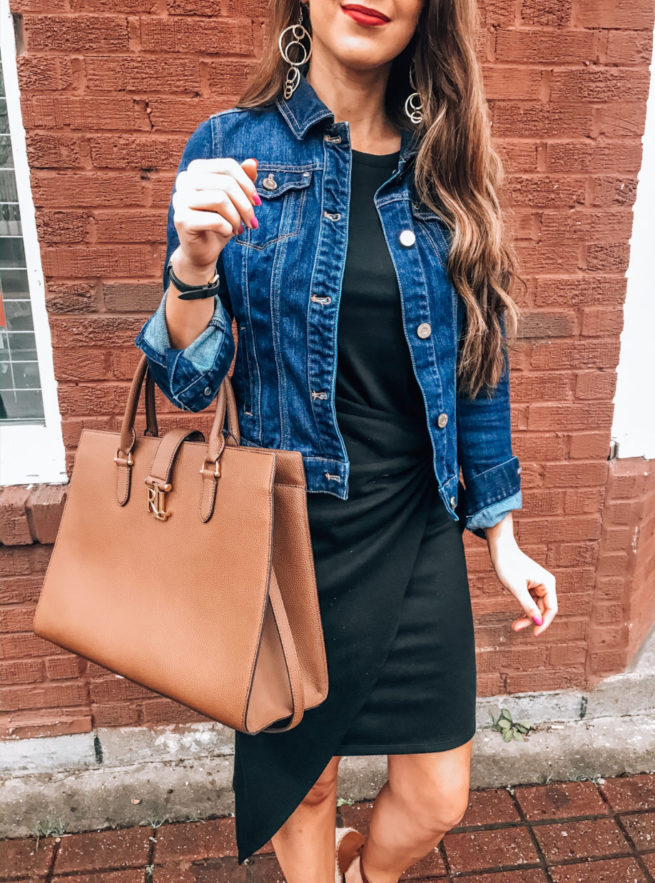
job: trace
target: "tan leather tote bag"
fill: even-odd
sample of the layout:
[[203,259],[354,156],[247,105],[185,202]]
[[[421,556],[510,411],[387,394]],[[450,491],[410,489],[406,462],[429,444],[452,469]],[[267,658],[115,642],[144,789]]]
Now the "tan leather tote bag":
[[[132,383],[120,432],[82,429],[61,522],[33,620],[33,632],[116,673],[248,735],[262,731],[281,732],[297,726],[305,710],[319,705],[327,696],[328,676],[307,512],[305,471],[300,451],[241,446],[233,387],[227,375],[217,394],[215,415],[207,444],[199,430],[173,429],[159,439],[155,409],[155,388],[143,354]],[[144,376],[146,395],[146,431],[138,439],[133,424]]]

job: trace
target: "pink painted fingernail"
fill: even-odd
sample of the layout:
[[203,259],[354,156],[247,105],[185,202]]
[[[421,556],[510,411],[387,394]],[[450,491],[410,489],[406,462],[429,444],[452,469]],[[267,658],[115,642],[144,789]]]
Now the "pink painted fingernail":
[[258,222],[257,218],[253,215],[252,222],[251,220],[251,225],[253,229],[257,229],[259,225]]
[[244,230],[244,228],[243,223],[241,223],[239,228],[237,232],[239,233],[237,234],[242,234]]
[[256,205],[260,205],[263,203],[262,202],[261,198],[257,192],[255,192],[253,196],[253,200]]
[[542,620],[541,616],[533,616],[532,618],[535,623],[535,624],[539,625],[543,624],[543,620]]

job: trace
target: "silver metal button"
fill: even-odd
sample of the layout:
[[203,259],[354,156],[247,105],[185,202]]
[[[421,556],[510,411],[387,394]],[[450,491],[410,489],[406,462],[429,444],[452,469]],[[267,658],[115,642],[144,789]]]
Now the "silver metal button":
[[323,215],[331,220],[336,221],[340,219],[341,218],[341,214],[339,212],[331,213],[326,210],[325,210],[323,214],[325,214]]
[[205,396],[209,396],[212,394],[212,390],[210,386],[206,386],[203,391],[203,392]]
[[277,183],[272,172],[263,179],[262,184],[263,187],[269,190],[273,190],[279,187]]
[[456,498],[455,496],[451,496],[450,501],[451,507],[454,509],[456,506]]
[[448,416],[444,411],[438,415],[437,422],[438,428],[443,428],[447,425],[448,421]]
[[418,325],[416,332],[419,337],[424,339],[429,337],[431,333],[431,324],[425,322]]
[[406,247],[410,247],[414,245],[416,238],[415,233],[410,229],[405,229],[400,232],[399,236],[399,240],[402,245]]

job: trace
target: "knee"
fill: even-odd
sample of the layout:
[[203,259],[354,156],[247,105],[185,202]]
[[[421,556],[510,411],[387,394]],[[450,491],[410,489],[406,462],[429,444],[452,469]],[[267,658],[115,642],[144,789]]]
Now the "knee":
[[438,835],[445,833],[458,825],[466,813],[469,801],[469,778],[456,782],[449,782],[447,786],[443,782],[432,780],[429,776],[420,781],[402,783],[400,787],[402,800],[406,804],[414,822],[427,832]]
[[467,810],[469,799],[469,790],[463,788],[452,790],[445,790],[438,788],[431,790],[427,788],[422,790],[415,805],[415,813],[425,829],[438,834],[444,833],[459,825]]
[[469,790],[467,789],[454,794],[447,805],[441,804],[436,813],[436,820],[439,831],[448,831],[458,826],[467,812],[469,801]]

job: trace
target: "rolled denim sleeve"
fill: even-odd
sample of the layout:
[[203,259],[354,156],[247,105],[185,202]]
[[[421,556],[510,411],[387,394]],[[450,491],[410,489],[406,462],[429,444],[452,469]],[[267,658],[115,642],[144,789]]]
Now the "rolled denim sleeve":
[[466,527],[472,531],[479,531],[478,535],[485,536],[484,529],[498,524],[510,511],[522,508],[522,493],[520,490],[506,499],[480,510],[473,515],[468,517]]
[[210,404],[229,369],[234,353],[234,342],[231,327],[225,317],[225,308],[218,295],[214,295],[215,307],[214,312],[206,328],[185,349],[177,349],[171,346],[165,315],[165,308],[167,293],[166,291],[158,308],[145,324],[135,339],[135,343],[145,353],[152,378],[172,403],[182,410],[200,411]]
[[[484,385],[475,398],[457,395],[457,414],[458,455],[465,487],[463,513],[465,520],[465,527],[481,537],[485,537],[484,528],[498,523],[507,512],[522,507],[520,464],[512,450],[509,384],[509,359],[506,348],[504,352],[505,365],[500,381],[494,390]],[[501,324],[504,336],[505,326],[501,317]]]
[[[166,266],[171,255],[180,243],[173,219],[173,190],[169,204],[167,223],[167,246],[162,279],[164,293],[157,310],[146,321],[133,341],[146,355],[150,372],[155,382],[170,401],[180,409],[191,411],[199,411],[207,407],[214,398],[231,365],[235,350],[232,328],[233,311],[225,278],[221,252],[216,267],[220,280],[219,292],[214,297],[214,312],[207,326],[185,349],[175,349],[171,343],[165,313],[168,285]],[[178,175],[194,158],[209,158],[216,155],[211,120],[204,120],[189,138],[177,169]]]

